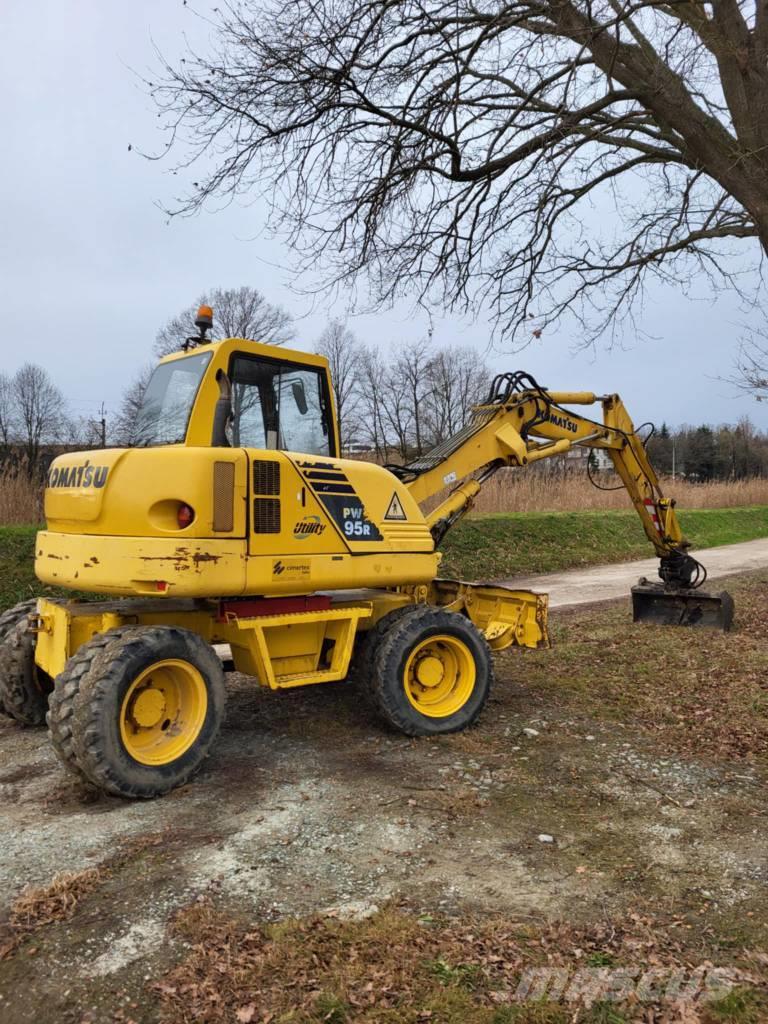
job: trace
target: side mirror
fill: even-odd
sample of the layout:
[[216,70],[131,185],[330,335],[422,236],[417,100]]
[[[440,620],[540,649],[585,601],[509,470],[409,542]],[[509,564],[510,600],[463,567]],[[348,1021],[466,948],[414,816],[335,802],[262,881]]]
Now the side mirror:
[[292,392],[295,403],[302,416],[307,414],[308,409],[308,404],[304,385],[302,381],[292,381]]

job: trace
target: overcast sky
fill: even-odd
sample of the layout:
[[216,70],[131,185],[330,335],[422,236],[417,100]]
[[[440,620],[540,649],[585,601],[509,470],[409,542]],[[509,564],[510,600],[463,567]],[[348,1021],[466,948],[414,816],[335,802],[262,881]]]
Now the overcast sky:
[[[27,359],[45,364],[77,414],[95,414],[102,401],[114,411],[124,384],[149,356],[158,326],[211,286],[253,285],[297,316],[297,348],[312,347],[329,316],[346,314],[344,298],[334,307],[315,306],[292,289],[291,251],[263,234],[263,209],[258,205],[234,207],[168,223],[157,203],[170,202],[180,186],[167,163],[146,161],[135,150],[159,150],[162,145],[154,109],[132,70],[143,72],[156,68],[155,46],[171,59],[183,50],[185,33],[194,44],[205,44],[207,28],[178,0],[4,0],[0,4],[2,127],[0,269],[2,276],[2,333],[0,371],[12,372]],[[691,302],[669,288],[650,293],[638,323],[653,340],[627,341],[621,349],[574,353],[575,338],[562,329],[515,353],[494,352],[490,361],[497,370],[525,368],[551,388],[621,392],[636,422],[732,422],[747,414],[762,429],[768,429],[768,410],[719,380],[730,372],[746,316],[733,298]],[[403,308],[350,318],[350,325],[361,339],[386,347],[393,339],[422,337],[429,329],[426,315]],[[483,352],[489,339],[487,325],[451,317],[435,320],[436,343],[467,343]]]

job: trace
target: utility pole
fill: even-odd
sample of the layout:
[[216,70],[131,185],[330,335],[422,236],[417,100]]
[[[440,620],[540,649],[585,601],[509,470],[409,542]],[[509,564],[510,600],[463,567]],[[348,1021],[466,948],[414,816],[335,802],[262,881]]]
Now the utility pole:
[[102,402],[99,412],[99,422],[101,446],[102,449],[106,448],[106,411],[104,403]]

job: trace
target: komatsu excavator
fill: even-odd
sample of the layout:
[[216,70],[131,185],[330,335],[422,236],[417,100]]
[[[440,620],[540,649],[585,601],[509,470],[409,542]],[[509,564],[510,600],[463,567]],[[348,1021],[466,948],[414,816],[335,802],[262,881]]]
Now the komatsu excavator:
[[[47,723],[54,748],[66,768],[109,793],[132,798],[153,798],[185,782],[201,764],[216,737],[224,712],[224,666],[213,645],[229,646],[233,667],[275,690],[356,677],[389,725],[413,737],[461,730],[478,719],[493,680],[491,653],[513,645],[534,648],[547,643],[547,597],[524,590],[441,578],[439,545],[448,530],[467,512],[488,478],[501,467],[525,467],[582,446],[607,451],[660,560],[660,582],[634,588],[635,618],[692,625],[730,625],[733,609],[729,595],[702,594],[703,568],[688,552],[671,499],[666,497],[619,396],[545,390],[525,373],[502,374],[458,434],[405,466],[383,466],[341,457],[330,372],[324,357],[240,339],[209,342],[213,311],[202,306],[196,321],[199,334],[157,365],[136,418],[133,447],[64,454],[51,464],[45,495],[46,529],[37,535],[35,572],[42,583],[99,596],[99,600],[43,599],[18,605],[0,619],[0,697],[7,713],[26,725]],[[571,409],[597,404],[603,408],[601,423]],[[432,512],[421,511],[426,499],[443,496]]]

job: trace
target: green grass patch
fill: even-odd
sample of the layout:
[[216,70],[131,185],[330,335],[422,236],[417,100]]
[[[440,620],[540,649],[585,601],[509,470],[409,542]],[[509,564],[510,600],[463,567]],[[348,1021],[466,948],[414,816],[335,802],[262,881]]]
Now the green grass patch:
[[[523,513],[469,516],[447,536],[443,546],[444,557],[440,569],[441,575],[454,575],[469,579],[500,579],[522,574],[548,572],[654,556],[654,550],[644,534],[638,515],[631,511]],[[697,549],[750,540],[768,536],[768,506],[757,507],[692,510],[679,513],[684,532]]]
[[12,606],[21,601],[38,596],[62,596],[66,591],[44,585],[37,580],[34,571],[34,551],[35,537],[40,526],[2,526],[0,530],[0,611]]
[[719,1024],[758,1024],[766,1019],[765,1014],[767,1007],[765,998],[754,990],[740,987],[733,990],[720,999],[709,1004],[707,1008],[708,1014],[707,1020]]

